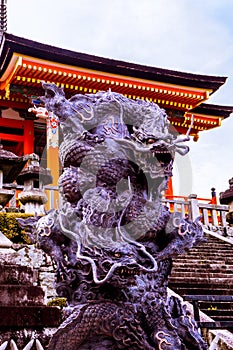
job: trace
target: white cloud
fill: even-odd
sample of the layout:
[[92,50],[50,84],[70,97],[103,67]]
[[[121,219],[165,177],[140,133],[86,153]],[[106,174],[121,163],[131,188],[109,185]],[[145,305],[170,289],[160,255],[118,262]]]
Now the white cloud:
[[11,0],[8,5],[9,19],[9,30],[20,35],[25,35],[40,41],[57,45],[79,51],[84,51],[106,56],[139,62],[156,66],[203,72],[214,70],[219,63],[224,61],[229,55],[229,48],[233,44],[223,21],[216,20],[214,16],[210,16],[218,2],[206,0],[203,5],[201,1],[181,0],[115,0],[111,1],[101,0],[97,2],[93,0],[63,1],[56,1],[56,7],[52,1],[40,0],[39,5],[37,0]]

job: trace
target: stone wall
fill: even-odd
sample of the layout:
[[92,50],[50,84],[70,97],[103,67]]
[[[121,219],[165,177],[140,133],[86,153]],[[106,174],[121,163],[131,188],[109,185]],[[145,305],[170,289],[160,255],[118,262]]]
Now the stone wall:
[[0,262],[4,262],[7,264],[14,264],[19,265],[28,266],[32,268],[37,272],[38,276],[38,280],[36,283],[41,286],[44,290],[45,294],[45,303],[52,299],[56,298],[57,296],[54,286],[55,276],[55,267],[50,257],[41,250],[37,248],[33,245],[27,245],[20,247],[20,245],[15,246],[18,250],[15,251],[4,249],[4,253],[2,255],[0,251]]
[[13,246],[16,250],[9,248],[0,248],[0,294],[1,298],[0,319],[0,349],[11,349],[18,350],[35,348],[43,350],[46,349],[51,335],[55,332],[61,321],[62,316],[61,311],[58,307],[50,307],[46,306],[48,300],[56,297],[56,293],[54,287],[54,267],[50,258],[40,250],[31,245],[27,246]]

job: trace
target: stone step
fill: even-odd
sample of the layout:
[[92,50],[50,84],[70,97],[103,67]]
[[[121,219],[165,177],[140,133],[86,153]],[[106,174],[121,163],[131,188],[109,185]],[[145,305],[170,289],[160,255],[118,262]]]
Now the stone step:
[[[221,240],[217,238],[213,240],[208,236],[206,241],[201,243],[201,244],[198,245],[201,247],[206,247],[213,246],[217,247],[222,246],[227,247],[227,248],[232,246],[232,244],[226,241]],[[197,246],[195,246],[194,249],[197,249]]]
[[[224,251],[225,252],[230,252],[232,250],[232,246],[227,247],[224,245],[219,245],[213,246],[215,245],[199,246],[201,245],[194,247],[189,250],[189,252],[192,251],[192,252],[197,253],[201,251],[213,251],[215,253],[220,250]],[[188,252],[186,253],[184,254],[188,254]]]
[[224,245],[220,245],[212,246],[214,245],[210,245],[206,246],[199,246],[191,248],[190,252],[191,251],[195,253],[198,253],[200,251],[212,251],[217,252],[219,250],[226,252],[231,252],[232,250],[232,246],[227,247]]
[[[223,260],[227,259],[231,260],[233,257],[232,252],[226,252],[217,253],[215,254],[210,251],[211,252],[206,252],[200,251],[202,252],[196,253],[192,252],[191,254],[187,255],[181,255],[177,258],[188,258],[193,257],[191,258],[197,259],[201,258],[206,257],[206,259]],[[218,251],[220,252],[220,250]]]
[[[189,284],[192,283],[199,283],[199,282],[204,283],[207,281],[208,284],[209,282],[218,284],[219,283],[224,283],[228,285],[229,286],[233,286],[233,278],[225,274],[226,275],[221,274],[221,277],[219,277],[211,276],[211,272],[209,275],[208,272],[202,277],[200,274],[196,274],[193,276],[189,276],[187,281],[185,278],[185,282]],[[184,277],[177,276],[173,276],[173,275],[174,274],[170,275],[169,280],[174,280],[184,282]]]
[[174,262],[173,265],[173,269],[177,268],[190,269],[200,268],[201,269],[212,269],[216,268],[218,269],[220,268],[224,270],[233,270],[233,265],[231,264],[226,264],[223,262],[219,263],[219,264],[213,261],[211,262],[213,263],[207,262],[192,262],[188,264],[188,263],[180,261],[178,264],[178,262]]
[[213,254],[210,252],[206,253],[201,252],[198,254],[192,254],[194,253],[187,255],[183,256],[181,255],[175,259],[211,259],[219,261],[220,260],[225,261],[226,259],[230,261],[233,261],[233,257],[232,253],[225,253],[224,255],[218,254]]
[[227,318],[232,318],[232,322],[233,320],[233,310],[231,309],[227,310],[229,309],[219,309],[221,310],[209,309],[209,308],[207,309],[200,307],[201,311],[202,311],[208,315],[212,314],[211,315],[211,317],[216,317],[218,316],[223,317],[224,315],[224,318],[229,317]]
[[213,259],[218,261],[219,260],[223,260],[223,261],[227,259],[228,260],[232,260],[233,258],[232,252],[230,253],[231,252],[224,254],[220,254],[221,250],[219,250],[219,253],[214,254],[216,253],[206,252],[200,252],[195,254],[191,252],[191,253],[183,255],[178,255],[175,260],[178,259],[188,259],[192,258],[197,259],[205,257],[207,259]]
[[207,242],[204,242],[200,244],[197,246],[193,247],[193,249],[198,249],[198,247],[203,248],[214,247],[212,248],[225,247],[223,248],[228,249],[233,245],[229,243],[218,239],[217,241],[208,240]]
[[214,273],[215,271],[219,273],[221,272],[224,273],[233,273],[229,271],[233,271],[233,266],[219,264],[214,264],[212,265],[208,263],[209,264],[198,264],[194,265],[194,264],[189,266],[185,264],[173,264],[172,271],[180,271],[180,272],[189,270],[190,271],[195,271],[199,270],[204,271],[210,271]]
[[227,267],[221,267],[221,264],[217,269],[216,266],[212,267],[211,268],[209,264],[203,264],[205,265],[199,264],[201,265],[192,265],[188,267],[189,266],[183,265],[174,265],[172,268],[172,273],[179,272],[188,272],[186,271],[193,272],[206,272],[215,273],[232,274],[233,272],[233,267],[226,265],[225,266]]
[[221,265],[226,264],[230,266],[233,266],[233,259],[231,262],[229,259],[225,260],[208,259],[204,258],[205,259],[200,259],[194,258],[196,259],[188,258],[183,258],[179,257],[181,258],[175,258],[177,259],[173,261],[173,265],[184,265],[184,264],[188,266],[195,265],[212,264],[217,264]]
[[[201,287],[209,287],[214,288],[214,286],[221,288],[219,287],[226,289],[232,289],[232,295],[233,293],[233,282],[229,283],[229,279],[227,278],[221,278],[207,277],[209,276],[205,277],[188,276],[179,277],[175,276],[170,276],[169,279],[169,283],[175,286],[178,285],[184,285],[191,288],[191,286]],[[191,291],[190,294],[192,295]]]
[[39,327],[58,327],[61,322],[61,311],[58,307],[38,306],[0,306],[0,329],[8,328],[12,327],[16,328]]
[[225,265],[226,267],[222,266],[224,265],[212,264],[215,266],[211,267],[209,263],[203,264],[191,264],[189,267],[188,264],[183,264],[179,263],[181,264],[173,264],[173,266],[172,271],[177,269],[181,271],[182,270],[186,271],[188,270],[192,271],[192,270],[196,271],[197,269],[204,270],[212,270],[216,269],[216,265],[218,265],[217,268],[220,269],[222,270],[220,271],[229,271],[233,270],[233,266]]
[[207,240],[202,242],[201,241],[200,246],[208,246],[215,245],[216,247],[218,246],[222,246],[220,245],[228,247],[232,246],[232,244],[226,241],[220,239],[216,237],[217,238],[211,237],[208,235],[207,234],[204,238]]
[[0,306],[6,305],[4,306],[16,305],[20,306],[27,305],[42,305],[44,301],[44,298],[45,294],[42,288],[38,286],[26,285],[0,285]]
[[228,244],[226,245],[232,244],[226,241],[221,240],[217,237],[212,236],[208,234],[205,234],[204,232],[204,237],[205,241],[203,241],[202,240],[201,245],[205,245],[211,243],[209,244],[216,243],[220,242],[220,244]]
[[233,323],[233,316],[221,315],[223,316],[213,316],[213,319],[216,321],[232,321]]
[[233,310],[233,302],[218,302],[214,301],[206,302],[199,301],[199,304],[200,308],[204,310],[208,310],[213,308],[217,310]]
[[[217,263],[216,263],[213,261],[210,262],[212,263],[207,263],[205,264],[200,262],[196,264],[191,262],[189,265],[192,268],[202,268],[215,269],[230,270],[232,269],[233,271],[233,265],[226,265],[225,262]],[[177,262],[176,260],[174,261],[173,262],[173,268],[187,269],[188,265],[180,262]]]
[[206,261],[208,262],[198,261],[200,262],[194,261],[190,261],[190,263],[179,261],[179,262],[175,260],[174,262],[173,260],[173,269],[178,268],[182,268],[186,270],[188,269],[186,268],[198,268],[202,269],[204,268],[208,268],[208,269],[213,267],[214,268],[229,269],[233,269],[233,265],[226,265],[225,262],[221,261],[220,263],[216,263],[215,261],[210,262]]
[[218,239],[214,240],[210,240],[202,246],[208,246],[217,248],[219,247],[223,247],[228,249],[228,248],[232,247],[232,244],[228,242]]
[[215,256],[211,254],[210,255],[204,254],[195,254],[191,255],[191,254],[189,255],[179,255],[173,260],[176,261],[180,261],[182,260],[187,261],[196,260],[198,261],[202,260],[206,260],[220,262],[224,262],[225,260],[229,260],[229,261],[233,260],[233,256],[232,255],[228,257],[227,255],[226,257],[220,254],[219,254],[216,256]]
[[233,279],[233,274],[221,272],[214,272],[206,270],[203,270],[201,273],[199,270],[198,274],[196,273],[198,272],[194,271],[189,270],[184,272],[173,270],[170,278],[193,278],[197,278],[198,275],[198,277],[198,278],[207,279],[207,280],[211,278],[221,279],[222,278],[229,278]]
[[198,257],[203,256],[216,258],[217,260],[219,259],[223,259],[224,261],[226,257],[228,258],[232,258],[232,251],[222,251],[219,248],[217,252],[213,252],[212,250],[205,251],[203,250],[196,252],[191,251],[189,254],[179,255],[182,257],[190,257],[190,256],[198,258]]
[[[200,246],[201,249],[205,249],[210,248],[208,249],[215,251],[222,250],[226,251],[225,250],[231,251],[233,246],[232,244],[224,243],[217,243],[215,244],[209,244],[205,246],[202,247]],[[198,246],[194,248],[194,249],[198,250]]]
[[38,272],[27,266],[13,265],[4,265],[0,264],[0,285],[3,284],[7,284],[14,285],[12,284],[20,285],[18,284],[29,285],[37,282],[38,276]]
[[208,263],[206,264],[195,264],[191,265],[185,264],[173,264],[172,273],[176,271],[182,272],[189,271],[195,271],[193,272],[201,271],[201,272],[205,271],[205,272],[209,271],[213,273],[222,273],[227,274],[225,273],[232,274],[233,272],[233,266],[231,265],[223,265],[213,264],[212,266]]
[[187,273],[188,270],[188,273],[201,273],[204,271],[208,271],[211,273],[216,273],[229,274],[233,274],[233,268],[221,267],[218,268],[214,267],[207,266],[201,267],[196,267],[194,266],[190,267],[187,271],[187,268],[183,266],[177,267],[179,266],[175,266],[172,270],[172,275],[173,275],[177,273]]
[[214,286],[214,289],[211,289],[211,286],[198,286],[198,288],[195,284],[191,286],[182,284],[184,285],[183,286],[179,284],[169,283],[168,286],[171,289],[178,294],[183,297],[185,295],[232,295],[232,289],[225,289],[220,286]]
[[208,244],[203,245],[199,245],[192,248],[191,249],[192,251],[207,250],[214,250],[215,252],[219,250],[219,249],[229,251],[232,249],[232,245],[227,245],[227,243],[220,243],[214,244],[210,242],[206,243]]
[[184,277],[174,277],[170,276],[169,278],[169,282],[173,285],[180,285],[178,284],[189,286],[196,285],[205,287],[215,287],[213,286],[220,287],[230,289],[233,291],[233,281],[228,278],[212,278],[214,277],[206,278],[201,278],[198,276],[194,277],[190,277],[187,279],[182,278]]
[[225,245],[224,243],[222,244],[208,244],[204,246],[199,245],[199,246],[194,247],[190,250],[195,251],[196,251],[196,252],[200,250],[202,251],[206,250],[208,251],[213,250],[215,252],[219,250],[219,249],[225,251],[231,251],[232,249],[232,245]]
[[191,248],[190,252],[191,251],[193,252],[206,251],[204,250],[208,251],[212,250],[216,252],[220,249],[221,250],[230,252],[232,249],[232,245],[227,246],[223,243],[224,244],[208,244],[204,246],[205,245],[200,245],[196,247]]

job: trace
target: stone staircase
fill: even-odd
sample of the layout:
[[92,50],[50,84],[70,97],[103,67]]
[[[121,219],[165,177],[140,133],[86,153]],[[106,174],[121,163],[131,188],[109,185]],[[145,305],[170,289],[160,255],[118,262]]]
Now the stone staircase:
[[233,321],[233,245],[216,237],[206,234],[207,241],[192,249],[187,253],[174,259],[172,273],[169,279],[169,287],[178,294],[183,297],[185,295],[227,295],[232,296],[232,302],[199,302],[199,309],[216,321]]
[[[28,342],[36,335],[41,336],[41,337],[46,345],[47,340],[42,331],[47,327],[58,327],[61,321],[61,312],[59,308],[55,307],[49,307],[44,304],[44,300],[45,294],[43,289],[37,285],[38,277],[38,272],[27,266],[16,265],[12,265],[0,263],[0,349],[5,344],[4,349],[19,349],[11,345],[12,341],[14,341],[20,349],[23,349]],[[27,347],[27,349],[31,349],[31,347]],[[5,343],[1,346],[4,341]]]

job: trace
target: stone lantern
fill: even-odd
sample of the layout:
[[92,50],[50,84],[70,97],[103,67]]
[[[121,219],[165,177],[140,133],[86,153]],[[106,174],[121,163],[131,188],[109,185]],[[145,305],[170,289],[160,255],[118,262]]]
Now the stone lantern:
[[31,154],[28,158],[28,164],[19,175],[17,179],[17,183],[24,186],[23,191],[19,194],[18,198],[23,206],[25,213],[42,215],[45,214],[44,204],[48,201],[47,196],[45,192],[44,186],[52,182],[52,177],[49,170],[44,168],[39,165],[39,156],[35,154]]
[[3,208],[10,200],[13,196],[14,196],[15,192],[14,190],[15,186],[13,183],[25,165],[27,161],[27,156],[18,157],[18,156],[11,152],[4,149],[2,144],[0,144],[0,206]]
[[229,181],[229,190],[228,188],[225,192],[221,192],[220,195],[220,203],[228,205],[229,211],[226,216],[226,219],[230,226],[233,226],[233,179],[232,177]]

